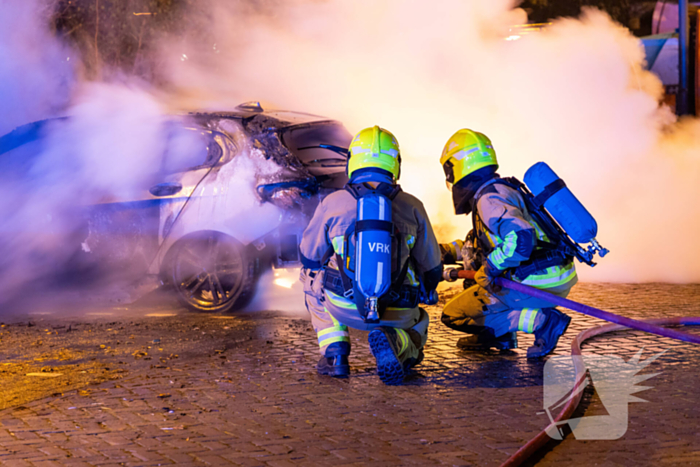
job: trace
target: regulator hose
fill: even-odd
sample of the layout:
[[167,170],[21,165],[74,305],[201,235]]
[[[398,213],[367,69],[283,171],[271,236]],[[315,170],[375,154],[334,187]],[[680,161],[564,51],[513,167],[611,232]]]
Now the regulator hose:
[[[498,286],[527,294],[533,297],[548,301],[554,305],[561,306],[577,312],[614,323],[588,329],[578,334],[572,343],[572,355],[581,355],[581,346],[584,341],[601,334],[632,328],[661,336],[696,344],[700,344],[700,336],[662,327],[672,325],[700,325],[700,317],[663,318],[640,321],[613,314],[609,312],[575,302],[523,284],[501,277],[496,277],[493,282]],[[569,400],[560,413],[548,426],[529,441],[503,463],[500,467],[515,467],[520,465],[550,440],[548,430],[555,428],[558,422],[569,419],[579,403],[583,395],[582,391],[573,391],[577,394]],[[445,277],[455,281],[457,278],[474,279],[475,271],[470,271],[453,269],[445,272]],[[574,359],[574,365],[576,373],[575,381],[582,382],[586,371],[580,360]]]

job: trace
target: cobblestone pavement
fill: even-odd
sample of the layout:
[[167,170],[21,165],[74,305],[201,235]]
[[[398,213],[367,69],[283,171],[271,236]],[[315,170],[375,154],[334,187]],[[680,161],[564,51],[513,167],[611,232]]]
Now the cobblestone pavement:
[[[0,411],[0,463],[4,465],[162,465],[170,464],[259,466],[332,465],[498,465],[548,424],[543,411],[542,361],[529,362],[523,356],[533,337],[520,334],[520,349],[509,353],[471,354],[453,346],[460,335],[439,324],[439,307],[428,307],[433,321],[424,362],[402,387],[386,387],[379,381],[364,333],[352,331],[351,378],[337,379],[316,376],[315,366],[318,356],[315,336],[305,318],[270,312],[220,316],[187,314],[169,304],[148,308],[145,313],[74,318],[46,316],[8,322],[0,329],[0,393],[5,409]],[[700,465],[700,438],[698,434],[698,347],[635,332],[622,332],[596,338],[584,346],[584,352],[631,356],[644,346],[644,358],[668,350],[643,372],[662,372],[643,384],[652,388],[636,395],[650,402],[629,404],[629,431],[616,441],[578,441],[571,434],[561,443],[552,443],[531,462],[544,465]],[[700,316],[700,286],[579,284],[570,298],[631,317]],[[571,340],[577,333],[601,322],[570,312],[574,320],[554,353],[568,355]],[[579,415],[599,412],[601,403],[588,394]]]

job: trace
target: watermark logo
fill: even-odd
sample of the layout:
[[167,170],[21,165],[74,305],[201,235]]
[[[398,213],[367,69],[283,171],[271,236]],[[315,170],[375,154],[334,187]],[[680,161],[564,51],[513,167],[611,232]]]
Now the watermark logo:
[[[642,349],[626,362],[619,356],[609,355],[554,356],[546,362],[544,370],[544,411],[537,414],[546,414],[552,423],[546,431],[552,439],[561,440],[565,434],[564,428],[567,424],[577,440],[611,440],[618,439],[626,433],[628,424],[628,403],[633,402],[648,402],[633,395],[652,387],[636,385],[659,374],[655,373],[641,375],[637,374],[662,355],[665,351],[641,361]],[[608,414],[567,419],[554,423],[554,416],[572,399],[589,386],[593,387]]]

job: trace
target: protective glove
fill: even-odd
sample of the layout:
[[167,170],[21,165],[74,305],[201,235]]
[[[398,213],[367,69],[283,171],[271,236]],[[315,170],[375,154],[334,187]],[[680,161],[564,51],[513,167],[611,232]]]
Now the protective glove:
[[459,239],[454,242],[450,243],[439,244],[441,255],[441,262],[444,264],[457,264],[461,259],[460,254],[463,243]]
[[494,267],[488,260],[485,265],[480,268],[476,273],[474,278],[477,284],[484,288],[493,293],[497,293],[501,291],[501,287],[494,283],[495,278],[504,272]]
[[300,270],[300,274],[299,279],[302,284],[305,284],[309,277],[309,273],[310,269],[306,268],[301,268]]
[[479,247],[473,228],[468,234],[462,247],[461,254],[463,263],[466,270],[470,270],[477,271],[484,263],[483,253]]
[[299,280],[310,288],[312,287],[314,280],[320,270],[319,269],[301,268],[300,273]]

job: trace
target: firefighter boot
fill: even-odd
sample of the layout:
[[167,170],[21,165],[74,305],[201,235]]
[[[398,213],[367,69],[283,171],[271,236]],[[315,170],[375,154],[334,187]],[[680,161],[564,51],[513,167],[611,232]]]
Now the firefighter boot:
[[543,325],[535,331],[535,344],[527,349],[527,358],[536,358],[545,356],[552,352],[555,348],[561,335],[563,335],[570,323],[571,318],[554,308],[544,308],[540,311],[546,313],[547,318]]
[[405,330],[387,327],[377,327],[370,332],[368,338],[371,351],[377,362],[377,372],[382,382],[388,385],[397,385],[401,384],[407,371],[422,360],[423,353],[420,347],[421,340],[419,334],[414,330]]
[[423,361],[424,357],[424,352],[422,346],[422,341],[420,333],[414,329],[410,329],[406,331],[412,342],[414,346],[417,350],[417,354],[413,353],[413,355],[409,356],[404,362],[404,372],[406,373],[413,367],[419,364]]
[[337,342],[329,345],[325,352],[325,356],[321,357],[317,365],[317,371],[319,375],[328,375],[334,377],[346,377],[350,374],[348,356],[350,352],[350,345],[346,342]]
[[517,336],[516,332],[510,332],[498,337],[495,337],[490,329],[486,328],[478,334],[464,337],[459,339],[456,344],[459,349],[470,351],[486,351],[492,348],[503,351],[517,348]]

